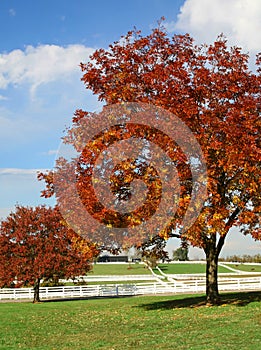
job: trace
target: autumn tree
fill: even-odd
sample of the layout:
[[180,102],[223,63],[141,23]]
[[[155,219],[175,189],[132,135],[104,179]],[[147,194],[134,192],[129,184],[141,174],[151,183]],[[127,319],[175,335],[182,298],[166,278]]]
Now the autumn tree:
[[188,247],[181,247],[177,248],[177,249],[173,251],[173,260],[180,261],[186,261],[190,260],[188,258]]
[[65,278],[74,277],[84,274],[91,269],[91,263],[93,258],[97,253],[95,245],[89,244],[64,225],[62,217],[57,207],[53,208],[44,206],[30,207],[17,206],[15,210],[6,219],[1,222],[0,231],[0,286],[3,287],[13,285],[17,286],[34,285],[34,302],[40,301],[39,291],[41,279],[46,279],[53,278],[54,275]]
[[[131,135],[156,143],[160,141],[160,146],[171,158],[176,165],[181,178],[179,208],[170,225],[161,232],[158,232],[159,237],[179,237],[203,249],[206,255],[206,287],[207,303],[212,304],[219,302],[218,281],[218,258],[231,227],[237,226],[243,234],[251,234],[254,239],[260,239],[260,213],[261,207],[260,130],[261,126],[260,113],[260,54],[257,58],[257,68],[256,73],[250,71],[248,64],[248,55],[243,53],[239,47],[228,47],[227,41],[221,34],[212,45],[196,45],[190,35],[174,35],[171,39],[161,25],[148,36],[143,36],[137,31],[132,31],[110,46],[108,50],[100,49],[95,51],[90,62],[80,64],[83,74],[82,81],[106,106],[121,105],[135,102],[159,107],[177,116],[190,130],[200,146],[207,166],[206,197],[196,221],[189,227],[184,227],[181,217],[194,199],[191,189],[196,182],[188,168],[198,165],[199,158],[185,157],[180,147],[157,128],[150,128],[142,123],[142,113],[140,117],[140,124],[126,126],[127,132],[120,123],[109,129],[109,136],[105,140],[101,118],[97,120],[97,125],[101,124],[100,134],[85,147],[77,163],[71,163],[59,158],[55,171],[45,174],[40,174],[39,178],[45,180],[47,185],[44,195],[49,196],[55,192],[53,186],[54,176],[60,173],[62,181],[68,176],[68,170],[70,166],[77,172],[78,193],[83,203],[99,222],[103,216],[105,225],[111,225],[113,215],[97,200],[90,179],[93,174],[91,169],[102,149]],[[143,174],[150,197],[150,183],[156,182],[155,188],[160,189],[151,198],[155,205],[150,211],[156,212],[161,198],[159,171],[162,163],[155,169],[142,170],[143,162],[136,162],[131,158],[121,163],[120,167],[113,168],[112,183],[112,190],[125,200],[131,197],[129,190],[130,183],[136,179],[138,172]],[[73,126],[68,132],[67,142],[76,145],[76,141],[81,135],[74,132],[80,124],[85,126],[95,115],[78,109],[73,119]],[[116,219],[118,227],[125,227],[142,222],[142,216],[149,222],[146,210],[142,207],[142,215],[118,215]],[[128,162],[131,164],[125,177],[120,175]],[[174,130],[177,126],[168,124],[168,130]],[[65,201],[60,193],[61,203]],[[95,205],[90,205],[91,199]]]

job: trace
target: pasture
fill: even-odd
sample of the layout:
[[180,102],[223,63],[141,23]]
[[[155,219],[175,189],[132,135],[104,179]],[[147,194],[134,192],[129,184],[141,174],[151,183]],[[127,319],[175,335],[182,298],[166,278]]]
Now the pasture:
[[[88,275],[138,275],[151,274],[144,264],[129,264],[127,263],[121,264],[105,263],[101,264],[99,263],[93,265],[93,270]],[[206,267],[205,263],[169,263],[164,264],[159,264],[159,268],[166,274],[192,274],[205,273]],[[232,274],[230,270],[220,265],[219,270],[220,273],[228,273]],[[155,269],[154,269],[155,273],[159,272]]]
[[[205,263],[171,263],[169,264],[159,264],[159,268],[166,274],[194,274],[205,273],[206,271],[206,267]],[[223,266],[219,266],[218,272],[221,273],[230,273],[231,275],[231,271]]]
[[25,302],[19,303],[0,303],[0,350],[67,350],[71,349],[80,350],[109,350],[138,349],[147,350],[155,349],[170,350],[174,349],[211,350],[239,350],[255,350],[260,348],[261,338],[261,297],[260,293],[223,294],[223,304],[216,307],[205,307],[203,296],[156,296],[97,299],[51,302],[35,304]]
[[[230,263],[226,265],[234,269],[238,270],[242,272],[257,272],[261,273],[261,264],[243,264],[238,263],[232,264]],[[226,264],[225,262],[224,264]]]
[[139,275],[150,274],[150,272],[146,267],[144,264],[138,264],[140,263],[132,264],[124,263],[120,264],[112,263],[98,263],[93,265],[92,271],[88,274],[93,275]]

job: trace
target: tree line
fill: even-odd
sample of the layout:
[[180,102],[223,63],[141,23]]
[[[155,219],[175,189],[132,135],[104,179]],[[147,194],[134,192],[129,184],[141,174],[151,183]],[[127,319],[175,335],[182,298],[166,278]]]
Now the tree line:
[[253,255],[243,254],[245,255],[234,255],[228,256],[224,258],[221,258],[219,259],[220,261],[229,262],[248,263],[261,263],[261,254],[257,254]]

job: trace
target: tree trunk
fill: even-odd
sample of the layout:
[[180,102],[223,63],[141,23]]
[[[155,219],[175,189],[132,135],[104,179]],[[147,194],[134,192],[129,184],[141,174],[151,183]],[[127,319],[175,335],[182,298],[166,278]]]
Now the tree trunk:
[[220,300],[220,298],[218,290],[218,254],[215,245],[210,245],[207,250],[206,253],[206,263],[207,261],[206,268],[206,295],[207,305],[215,305],[219,304]]
[[35,280],[34,287],[34,298],[33,303],[41,302],[40,301],[40,278],[38,278]]

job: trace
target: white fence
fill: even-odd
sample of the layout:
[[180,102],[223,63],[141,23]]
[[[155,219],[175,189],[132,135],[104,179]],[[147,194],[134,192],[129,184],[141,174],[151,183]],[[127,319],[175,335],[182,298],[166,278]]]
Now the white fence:
[[[40,298],[43,299],[78,298],[99,297],[144,295],[153,294],[162,294],[166,293],[170,294],[181,293],[190,293],[205,292],[205,281],[201,280],[192,280],[194,281],[180,282],[159,282],[149,283],[127,284],[101,285],[66,286],[52,287],[40,287]],[[251,278],[239,278],[219,279],[219,291],[261,290],[261,277],[255,277]],[[33,288],[4,288],[0,290],[0,300],[4,300],[33,299]]]

